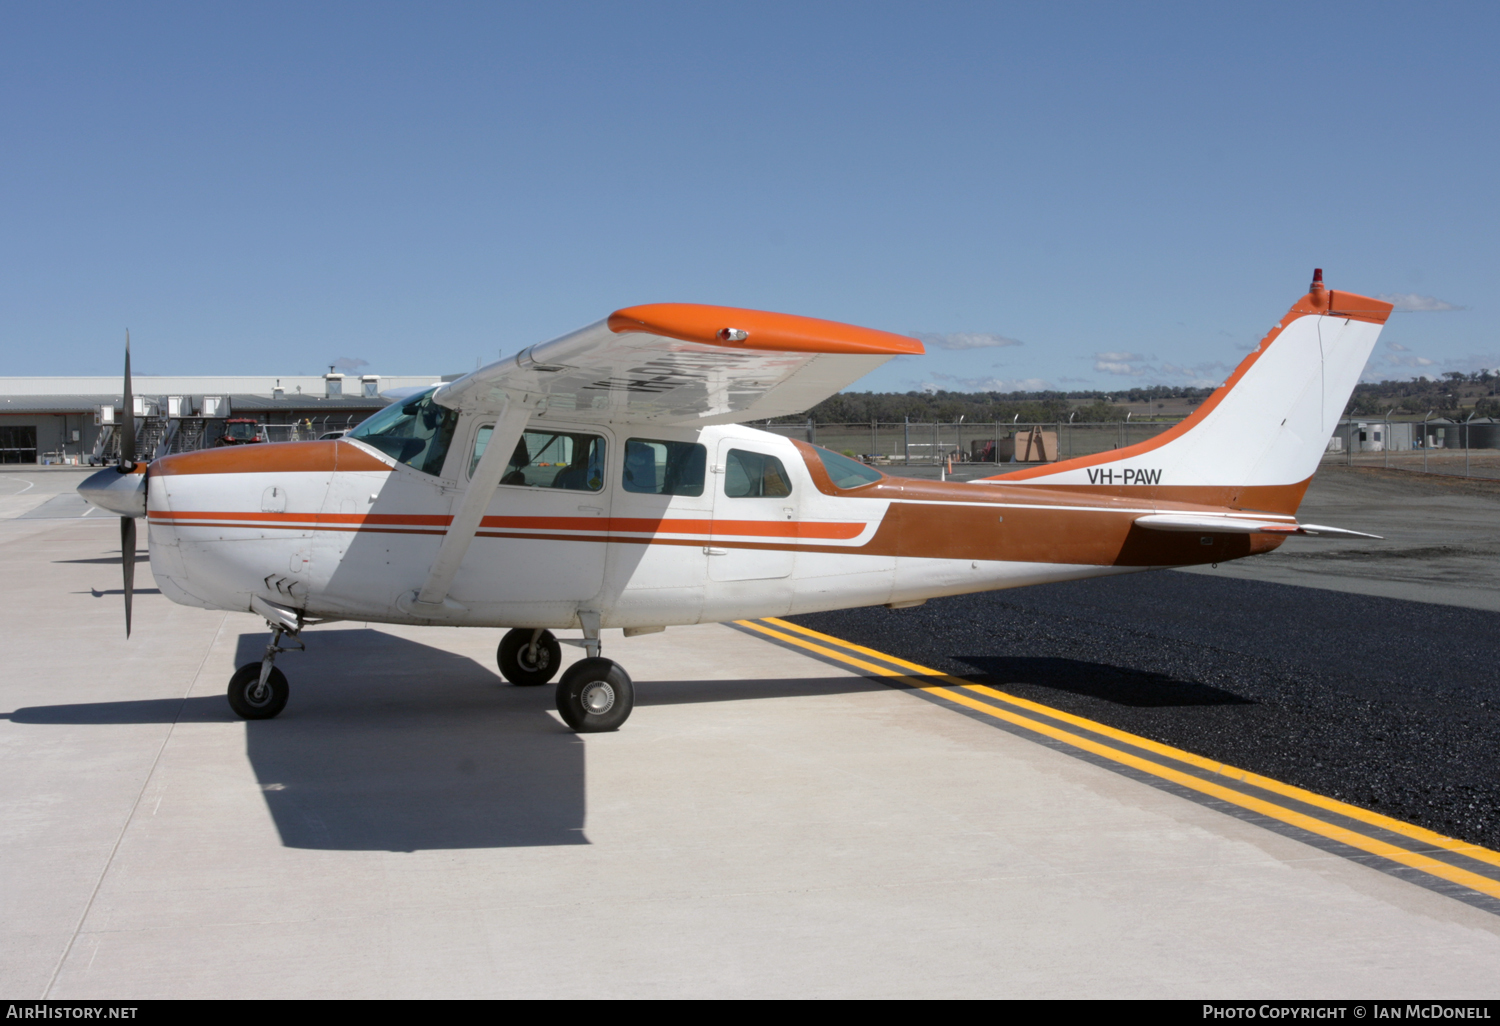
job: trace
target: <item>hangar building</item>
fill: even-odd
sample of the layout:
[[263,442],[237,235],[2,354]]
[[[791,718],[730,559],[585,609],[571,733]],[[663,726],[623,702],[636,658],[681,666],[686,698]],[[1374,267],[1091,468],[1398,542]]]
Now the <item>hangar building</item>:
[[[417,376],[346,375],[331,373],[318,376],[133,376],[139,452],[180,451],[217,445],[231,419],[255,422],[247,428],[266,441],[291,441],[350,428],[390,402],[380,394],[397,388],[424,387],[453,377]],[[119,446],[112,429],[123,413],[120,376],[0,377],[0,463],[85,463],[106,458]]]

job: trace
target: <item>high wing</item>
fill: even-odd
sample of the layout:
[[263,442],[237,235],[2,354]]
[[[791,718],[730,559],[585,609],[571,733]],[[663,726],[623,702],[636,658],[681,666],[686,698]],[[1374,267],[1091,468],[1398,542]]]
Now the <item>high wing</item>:
[[708,425],[763,419],[802,412],[898,355],[922,355],[924,346],[913,338],[832,321],[731,307],[668,303],[627,307],[588,327],[533,346],[445,385],[433,396],[436,402],[454,409],[498,412],[510,400],[560,414],[573,422]]
[[527,349],[437,389],[433,400],[452,409],[496,414],[497,420],[487,447],[453,511],[452,520],[424,585],[406,601],[407,611],[437,613],[449,602],[448,592],[519,437],[531,416],[554,412],[573,422],[705,425],[769,418],[803,411],[897,355],[924,353],[917,339],[830,321],[754,310],[690,304],[653,304],[622,309],[596,324]]

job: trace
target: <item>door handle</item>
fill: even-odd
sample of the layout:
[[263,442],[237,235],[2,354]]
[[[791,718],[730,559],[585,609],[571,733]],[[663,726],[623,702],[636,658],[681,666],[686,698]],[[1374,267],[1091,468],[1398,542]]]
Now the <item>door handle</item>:
[[711,546],[704,546],[703,551],[706,556],[716,556],[729,554],[727,548]]
[[581,512],[587,512],[595,514],[603,514],[603,508],[601,507],[585,505],[581,505],[576,508]]

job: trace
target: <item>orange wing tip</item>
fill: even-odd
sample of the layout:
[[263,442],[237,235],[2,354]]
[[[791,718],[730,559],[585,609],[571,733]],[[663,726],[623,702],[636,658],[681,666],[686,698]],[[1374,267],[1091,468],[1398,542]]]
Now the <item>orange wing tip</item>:
[[611,313],[606,322],[614,333],[644,332],[694,343],[749,350],[854,355],[922,355],[926,350],[916,338],[832,321],[764,311],[706,305],[665,303],[630,307]]

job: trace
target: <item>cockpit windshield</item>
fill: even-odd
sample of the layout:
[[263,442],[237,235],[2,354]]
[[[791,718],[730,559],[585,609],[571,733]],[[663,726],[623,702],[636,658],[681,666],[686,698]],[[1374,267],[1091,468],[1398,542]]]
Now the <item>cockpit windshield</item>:
[[369,418],[349,433],[348,437],[357,439],[380,450],[398,461],[425,473],[436,475],[440,473],[458,421],[458,413],[432,401],[435,388],[404,400],[399,400]]

